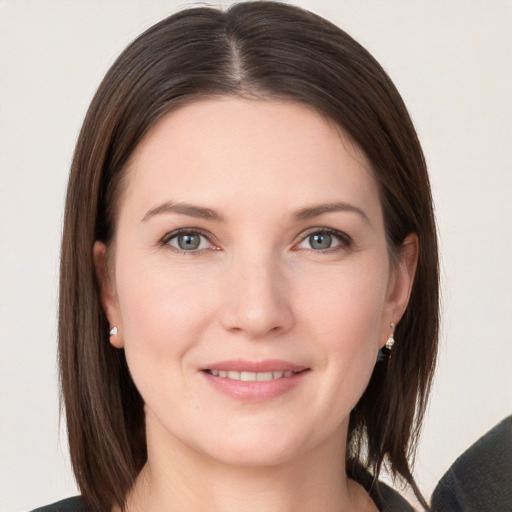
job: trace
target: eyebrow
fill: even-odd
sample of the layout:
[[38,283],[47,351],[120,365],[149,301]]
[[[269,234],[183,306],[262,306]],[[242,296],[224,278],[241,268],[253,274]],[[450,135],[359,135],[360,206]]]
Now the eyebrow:
[[212,221],[223,222],[224,218],[217,212],[208,208],[197,206],[182,202],[178,203],[168,201],[150,209],[145,215],[141,221],[146,222],[156,215],[168,213],[175,213]]
[[297,211],[294,215],[294,218],[299,221],[308,220],[327,213],[338,212],[349,212],[358,214],[369,224],[371,224],[368,215],[360,208],[347,202],[336,202],[332,203],[322,204],[305,208]]
[[[176,203],[172,201],[168,201],[150,209],[141,220],[146,222],[156,215],[170,213],[175,213],[212,221],[223,222],[224,218],[221,214],[211,209],[190,204],[184,202]],[[338,202],[332,203],[322,204],[304,208],[297,211],[293,214],[293,218],[298,221],[308,220],[322,215],[327,213],[340,212],[349,212],[358,214],[367,222],[371,224],[367,215],[361,208],[346,202]]]

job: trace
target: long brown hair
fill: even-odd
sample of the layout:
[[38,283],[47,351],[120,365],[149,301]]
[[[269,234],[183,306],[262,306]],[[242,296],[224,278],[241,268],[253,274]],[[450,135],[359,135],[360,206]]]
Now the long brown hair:
[[99,286],[95,276],[92,247],[97,239],[110,243],[115,229],[116,207],[122,191],[125,164],[143,136],[165,114],[176,107],[200,98],[231,95],[291,100],[308,105],[338,124],[366,154],[379,185],[390,254],[396,253],[407,235],[415,232],[419,240],[418,266],[409,305],[395,332],[394,356],[377,363],[368,387],[351,414],[349,430],[347,471],[354,475],[362,465],[377,476],[383,463],[387,461],[393,473],[401,476],[419,493],[411,473],[411,463],[430,388],[437,351],[438,325],[438,261],[436,232],[426,163],[415,131],[401,97],[383,69],[365,49],[335,25],[300,8],[274,2],[239,3],[224,11],[213,8],[195,8],[181,11],[155,25],[130,44],[107,73],[90,105],[76,146],[68,186],[63,234],[60,285],[59,335],[60,375],[67,422],[72,465],[83,497],[94,510],[124,506],[126,495],[146,460],[143,402],[130,376],[123,352],[110,346],[108,335],[109,326],[101,304]]

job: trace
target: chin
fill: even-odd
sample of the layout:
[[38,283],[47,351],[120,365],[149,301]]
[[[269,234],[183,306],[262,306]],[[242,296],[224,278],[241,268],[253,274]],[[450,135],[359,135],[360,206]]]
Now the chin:
[[218,434],[202,440],[199,450],[210,458],[224,465],[252,468],[274,467],[283,465],[302,458],[309,451],[322,444],[324,437],[329,437],[328,433],[317,432],[316,436],[313,429],[291,429],[289,424],[281,422],[277,425],[262,425],[257,422],[250,426],[246,424],[245,428],[227,429],[219,429]]
[[277,440],[273,442],[268,441],[264,445],[261,443],[247,443],[243,445],[231,442],[221,450],[217,449],[209,453],[210,458],[214,459],[219,463],[228,466],[233,466],[251,468],[264,468],[280,466],[292,461],[301,455],[300,447],[296,445],[283,444]]

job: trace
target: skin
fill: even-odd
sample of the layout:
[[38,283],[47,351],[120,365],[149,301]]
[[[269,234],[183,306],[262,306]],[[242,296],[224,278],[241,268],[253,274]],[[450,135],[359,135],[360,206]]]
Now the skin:
[[[128,498],[128,510],[186,510],[247,511],[376,510],[374,503],[359,485],[346,477],[344,465],[349,414],[369,382],[378,352],[405,311],[414,275],[417,251],[417,237],[409,235],[394,267],[390,264],[377,185],[362,154],[339,129],[311,109],[292,103],[223,98],[198,101],[169,113],[148,134],[134,152],[127,168],[128,182],[120,202],[111,260],[107,265],[105,244],[96,241],[94,252],[104,307],[111,324],[118,327],[118,335],[110,338],[113,345],[125,351],[131,374],[146,404],[148,461]],[[225,395],[212,386],[202,370],[214,362],[240,358],[252,361],[280,359],[308,368],[296,387],[271,399],[252,402]],[[181,249],[174,231],[201,232],[200,245],[194,252]],[[222,219],[196,217],[197,210],[170,211],[168,205],[187,204],[212,210]],[[296,212],[312,207],[344,203],[341,209],[298,218]],[[311,235],[333,230],[327,250],[319,250]]]

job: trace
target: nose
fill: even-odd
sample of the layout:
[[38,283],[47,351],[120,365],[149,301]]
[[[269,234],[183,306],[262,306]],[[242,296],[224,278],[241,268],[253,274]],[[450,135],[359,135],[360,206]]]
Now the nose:
[[234,263],[225,282],[226,298],[222,315],[222,322],[225,328],[231,332],[254,340],[278,335],[290,330],[294,323],[294,319],[289,292],[283,270],[280,267],[279,263],[269,258],[253,258],[241,259]]

